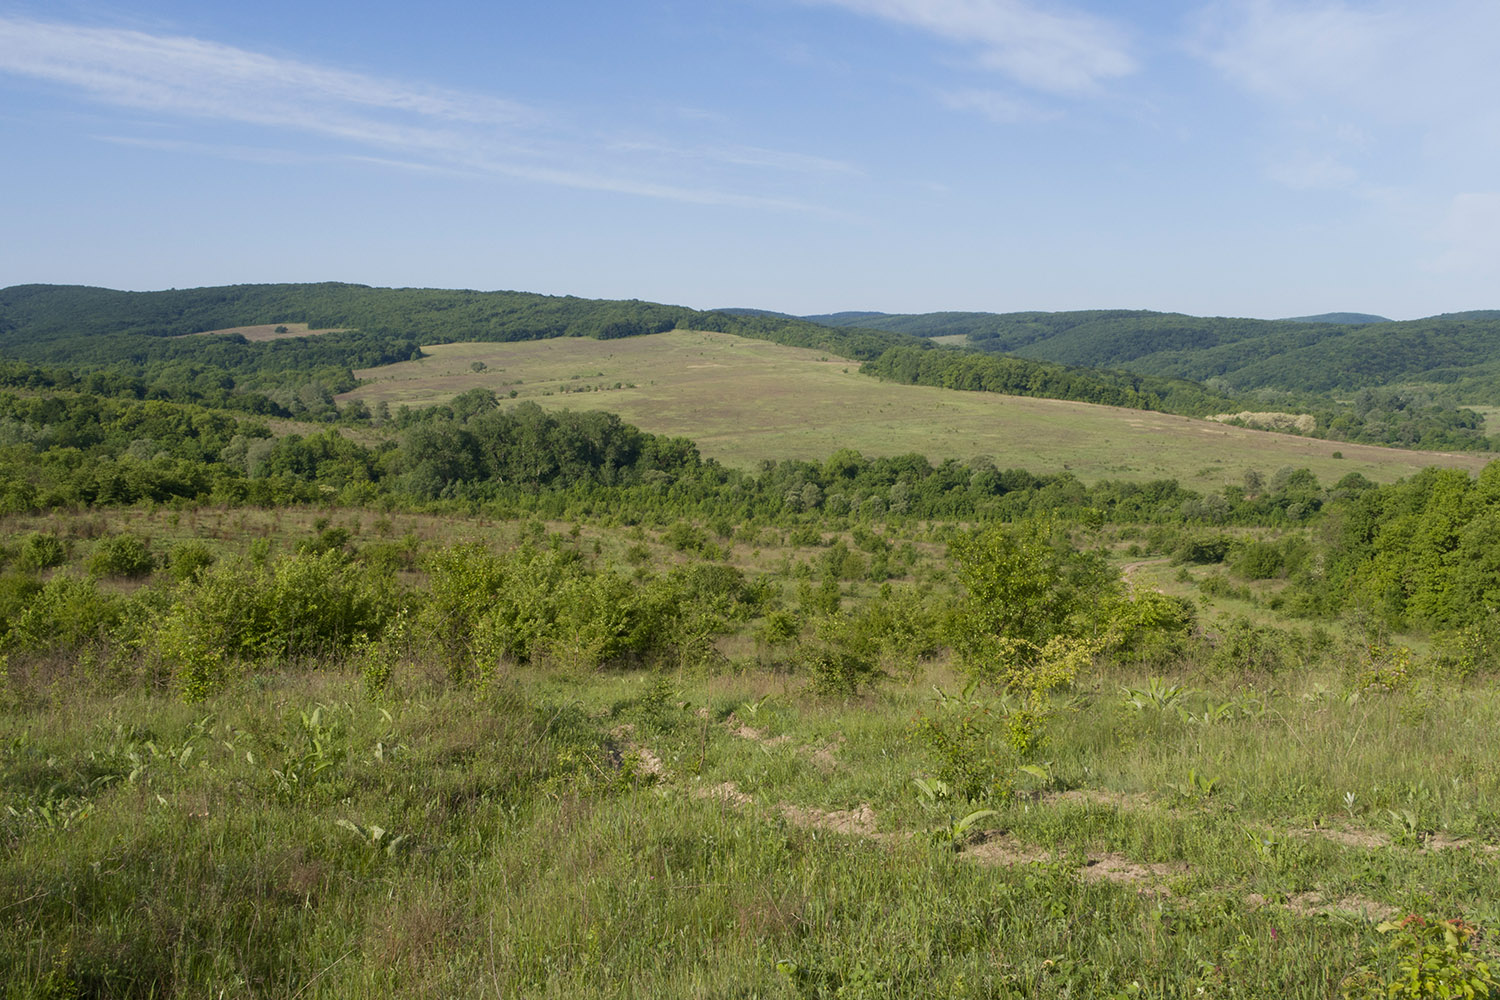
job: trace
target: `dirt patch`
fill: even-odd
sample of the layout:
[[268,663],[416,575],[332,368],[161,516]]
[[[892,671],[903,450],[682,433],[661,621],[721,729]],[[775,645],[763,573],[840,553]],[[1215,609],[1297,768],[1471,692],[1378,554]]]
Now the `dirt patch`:
[[1352,895],[1330,902],[1321,892],[1311,891],[1288,898],[1286,906],[1294,915],[1306,917],[1318,914],[1333,914],[1337,913],[1354,914],[1371,921],[1387,919],[1398,913],[1394,907],[1361,897]]
[[879,837],[875,813],[867,802],[852,810],[828,811],[785,804],[780,805],[780,813],[790,823],[796,826],[836,833],[871,838]]
[[1167,879],[1179,877],[1187,873],[1189,867],[1183,862],[1163,863],[1145,863],[1134,861],[1120,854],[1109,853],[1091,857],[1079,873],[1085,881],[1100,882],[1104,881],[1136,887],[1140,893],[1152,895],[1170,895],[1170,891],[1162,882]]
[[692,793],[693,797],[703,799],[711,799],[723,802],[736,807],[743,807],[752,805],[754,801],[751,796],[739,790],[736,784],[730,780],[713,786],[695,788]]
[[[1289,830],[1287,835],[1303,839],[1318,837],[1349,847],[1365,849],[1377,849],[1391,846],[1395,841],[1393,837],[1381,831],[1346,827],[1320,827]],[[1486,853],[1500,852],[1500,847],[1486,844],[1477,844],[1469,838],[1456,837],[1443,832],[1435,832],[1422,839],[1419,851],[1440,851],[1476,848]]]
[[1310,414],[1297,414],[1282,412],[1264,412],[1242,411],[1238,413],[1227,413],[1208,416],[1207,420],[1218,422],[1225,422],[1237,420],[1250,427],[1287,433],[1311,434],[1316,428],[1316,418]]
[[790,737],[784,734],[776,737],[770,737],[764,732],[739,722],[732,717],[727,724],[730,732],[739,738],[755,742],[768,747],[775,747],[790,742]]
[[839,765],[834,753],[846,742],[844,737],[840,734],[832,741],[821,747],[807,749],[808,757],[824,772],[836,769]]
[[[1147,895],[1170,895],[1170,890],[1163,882],[1184,875],[1190,870],[1185,863],[1148,863],[1138,862],[1116,853],[1089,855],[1078,875],[1087,882],[1108,882],[1135,887],[1138,892]],[[1007,834],[992,833],[984,836],[964,849],[964,856],[984,865],[1005,867],[1053,860],[1050,852],[1026,845]]]
[[[732,713],[724,722],[725,728],[734,736],[770,748],[774,748],[786,745],[792,742],[792,737],[786,734],[771,737],[763,730],[757,729],[745,723]],[[825,772],[833,770],[839,766],[835,753],[847,740],[842,734],[836,734],[833,740],[820,747],[806,746],[798,748],[798,752],[804,756]],[[708,718],[705,709],[699,709],[700,717]]]
[[1316,837],[1332,841],[1343,846],[1366,849],[1376,849],[1388,846],[1392,843],[1390,836],[1377,831],[1346,828],[1305,828],[1288,830],[1288,836],[1303,839]]
[[[1152,565],[1157,565],[1169,562],[1171,557],[1158,557],[1149,559],[1135,561],[1125,564],[1121,570],[1121,579],[1129,586],[1135,586],[1134,577],[1142,568]],[[1158,593],[1162,592],[1160,588],[1155,588]]]
[[963,855],[981,864],[1006,867],[1023,864],[1047,861],[1052,857],[1049,853],[1023,844],[1014,838],[1004,834],[985,835],[965,848]]
[[1128,793],[1091,789],[1071,789],[1063,792],[1042,793],[1039,797],[1039,801],[1045,804],[1079,804],[1109,807],[1123,810],[1144,809],[1152,804],[1151,796],[1147,793]]
[[629,757],[635,761],[639,773],[664,780],[669,774],[663,762],[650,748],[634,739],[635,724],[627,723],[616,727],[611,732],[611,736],[623,746],[622,758]]

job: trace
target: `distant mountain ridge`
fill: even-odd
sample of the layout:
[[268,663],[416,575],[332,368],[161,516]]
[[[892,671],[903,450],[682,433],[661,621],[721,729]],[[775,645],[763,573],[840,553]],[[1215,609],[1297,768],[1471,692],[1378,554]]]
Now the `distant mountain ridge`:
[[1285,318],[1282,322],[1323,323],[1330,323],[1346,325],[1357,325],[1392,322],[1389,318],[1376,315],[1351,312],[1332,312],[1317,315]]

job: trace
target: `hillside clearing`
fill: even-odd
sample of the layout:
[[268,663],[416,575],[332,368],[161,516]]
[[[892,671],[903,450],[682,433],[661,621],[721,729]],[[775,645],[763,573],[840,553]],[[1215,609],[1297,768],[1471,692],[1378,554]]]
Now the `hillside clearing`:
[[716,333],[674,332],[604,342],[575,338],[516,343],[462,343],[430,346],[425,359],[355,372],[368,383],[338,399],[394,406],[431,406],[477,386],[554,409],[609,410],[650,432],[692,437],[706,457],[749,469],[763,460],[797,458],[820,460],[845,447],[876,457],[916,452],[935,460],[989,455],[998,466],[1047,470],[1068,469],[1084,480],[1174,478],[1197,489],[1239,483],[1247,469],[1308,468],[1329,484],[1354,471],[1386,483],[1433,464],[1479,471],[1493,455],[1419,452],[1315,439],[1221,425],[1174,415],[1078,403],[882,383],[858,374],[858,363],[814,351]]

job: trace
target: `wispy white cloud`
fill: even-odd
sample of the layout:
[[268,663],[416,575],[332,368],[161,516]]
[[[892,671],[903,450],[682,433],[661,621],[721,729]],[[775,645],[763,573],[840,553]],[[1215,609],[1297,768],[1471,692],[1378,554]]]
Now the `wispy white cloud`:
[[705,160],[731,165],[803,173],[855,174],[861,172],[858,167],[848,162],[793,152],[741,145],[705,146],[683,146],[649,140],[633,140],[614,141],[610,146],[611,150],[655,154],[660,156],[692,160]]
[[991,90],[971,89],[944,92],[939,95],[943,105],[956,110],[974,111],[999,124],[1015,124],[1050,120],[1058,117],[1058,113],[1041,107],[1031,102],[1003,93]]
[[1138,66],[1123,29],[1113,21],[1053,4],[1041,5],[1019,0],[804,0],[811,3],[829,5],[908,26],[977,49],[980,66],[1004,75],[1026,88],[1059,95],[1080,95],[1096,92],[1105,81],[1134,73]]
[[[420,169],[509,177],[547,184],[700,204],[815,211],[813,206],[791,199],[716,188],[712,183],[686,182],[657,156],[624,163],[608,139],[574,133],[545,111],[502,98],[394,80],[251,51],[200,39],[0,17],[0,72],[56,84],[95,102],[161,115],[298,132],[364,148],[341,158]],[[712,158],[739,166],[782,171],[844,169],[834,160],[744,146],[720,151]],[[273,151],[241,144],[187,142],[176,148],[262,162],[308,162],[319,154]],[[160,140],[133,140],[116,135],[109,141],[147,145]]]
[[1358,171],[1326,154],[1306,154],[1274,159],[1268,164],[1267,172],[1273,179],[1290,188],[1303,191],[1322,190],[1347,190],[1355,186],[1359,180]]
[[1494,39],[1500,36],[1500,5],[1490,0],[1431,0],[1420,5],[1384,0],[1358,4],[1335,0],[1222,0],[1203,9],[1194,43],[1195,52],[1233,83],[1265,101],[1271,120],[1286,131],[1316,136],[1331,158],[1362,151],[1371,155],[1415,152],[1429,157],[1481,157],[1500,161],[1500,62],[1493,57]]

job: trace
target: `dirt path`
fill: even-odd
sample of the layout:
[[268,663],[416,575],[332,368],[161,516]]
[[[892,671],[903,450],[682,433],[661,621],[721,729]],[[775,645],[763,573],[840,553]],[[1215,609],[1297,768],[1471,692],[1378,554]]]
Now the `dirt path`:
[[1121,568],[1121,579],[1129,586],[1135,586],[1133,578],[1143,567],[1170,562],[1170,558],[1166,556],[1134,561],[1126,564]]

